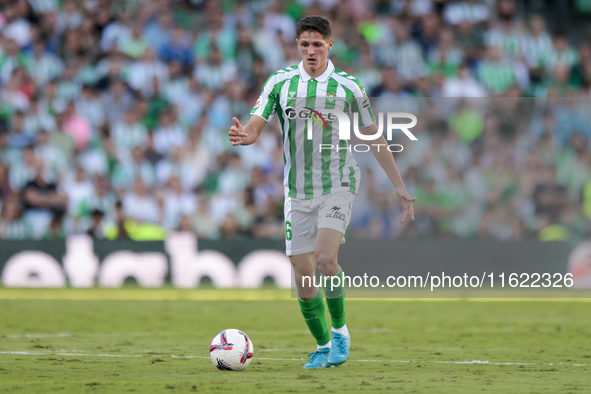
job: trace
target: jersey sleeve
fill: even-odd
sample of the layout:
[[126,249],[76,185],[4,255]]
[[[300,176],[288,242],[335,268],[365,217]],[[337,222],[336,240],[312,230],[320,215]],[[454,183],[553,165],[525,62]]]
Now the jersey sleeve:
[[274,88],[275,84],[273,82],[274,79],[272,75],[267,81],[263,87],[261,94],[257,100],[253,108],[250,113],[252,115],[256,115],[262,118],[268,123],[273,117],[275,113],[278,100],[277,94]]
[[371,125],[376,122],[376,119],[368,97],[366,93],[365,89],[361,83],[357,81],[354,91],[354,95],[351,108],[354,112],[358,112],[358,127],[367,127]]

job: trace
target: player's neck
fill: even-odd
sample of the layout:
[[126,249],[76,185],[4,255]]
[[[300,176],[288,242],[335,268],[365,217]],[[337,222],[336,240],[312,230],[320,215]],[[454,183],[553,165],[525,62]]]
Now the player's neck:
[[328,67],[328,59],[326,59],[323,65],[321,65],[314,71],[310,70],[304,61],[303,67],[307,74],[312,78],[316,78],[320,76],[325,72]]

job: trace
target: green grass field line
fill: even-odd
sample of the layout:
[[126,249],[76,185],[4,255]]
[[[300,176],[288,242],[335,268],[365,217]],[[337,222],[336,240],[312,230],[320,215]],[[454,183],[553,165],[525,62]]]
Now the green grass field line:
[[[387,363],[422,363],[445,364],[478,365],[539,365],[585,367],[591,366],[591,364],[583,363],[569,363],[561,362],[557,363],[547,362],[543,363],[529,362],[491,362],[487,360],[446,361],[444,360],[400,360],[378,359],[349,359],[348,363],[370,363],[374,362]],[[211,359],[207,356],[187,356],[165,355],[127,354],[123,355],[119,354],[91,354],[79,353],[57,352],[38,352],[16,351],[0,351],[0,354],[6,354],[22,356],[67,356],[90,357],[96,357],[100,358],[104,357],[127,358],[169,358],[173,359],[177,358],[184,359]],[[255,360],[276,361],[294,361],[300,363],[307,359],[303,357],[297,358],[269,357],[259,357]]]
[[[304,393],[321,392],[346,393],[370,392],[433,393],[591,393],[591,317],[587,303],[559,300],[524,302],[502,299],[470,301],[445,299],[429,300],[402,299],[398,302],[351,302],[347,304],[347,322],[352,336],[350,361],[338,369],[302,370],[307,353],[315,349],[315,342],[307,330],[297,304],[291,299],[275,301],[190,300],[166,299],[200,293],[202,290],[77,289],[48,290],[1,289],[0,293],[77,294],[114,294],[121,298],[124,291],[140,300],[0,299],[0,392],[43,393],[121,393],[125,392],[154,393],[186,392],[264,394],[292,392]],[[254,345],[254,360],[244,372],[236,373],[216,370],[209,359],[209,344],[218,331],[237,327],[249,335]],[[260,297],[265,291],[216,291],[224,296],[250,293]]]
[[[179,300],[196,301],[269,301],[294,300],[290,290],[270,289],[226,289],[222,290],[214,289],[176,289],[172,288],[152,289],[134,288],[109,289],[103,288],[77,289],[70,288],[62,289],[14,288],[0,288],[0,300],[111,300],[132,301],[136,300],[169,301]],[[420,298],[409,297],[357,298],[348,298],[352,302],[405,302],[424,301],[451,302],[461,300],[479,302],[591,302],[591,298],[552,298],[548,297],[536,298],[521,298],[517,297],[503,298],[461,298],[455,297],[447,298],[443,297],[437,298]]]

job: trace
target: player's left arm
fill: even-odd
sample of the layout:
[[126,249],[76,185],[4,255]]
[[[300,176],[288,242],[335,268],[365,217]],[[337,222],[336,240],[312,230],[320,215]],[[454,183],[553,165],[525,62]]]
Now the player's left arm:
[[[402,224],[406,218],[409,217],[414,221],[415,220],[413,203],[416,199],[416,197],[411,197],[406,189],[403,181],[395,162],[393,155],[387,148],[388,144],[383,135],[380,136],[370,144],[372,151],[379,163],[386,173],[396,190],[396,195],[403,209],[400,218]],[[360,127],[359,129],[362,134],[369,135],[375,135],[378,131],[377,123],[374,123],[368,127]]]
[[[413,202],[417,197],[411,197],[407,191],[392,154],[387,148],[388,143],[382,134],[371,144],[372,151],[381,166],[384,170],[394,186],[396,190],[396,196],[403,209],[400,218],[401,224],[408,217],[415,221]],[[359,129],[361,133],[368,135],[376,135],[378,132],[378,127],[364,87],[359,83],[352,105],[353,110],[359,111]]]

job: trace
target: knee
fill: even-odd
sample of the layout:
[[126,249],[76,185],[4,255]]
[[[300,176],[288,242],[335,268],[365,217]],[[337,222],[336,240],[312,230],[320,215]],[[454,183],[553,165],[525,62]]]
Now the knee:
[[319,251],[315,253],[315,257],[318,268],[322,275],[333,275],[335,270],[337,266],[337,262],[336,255],[334,255],[325,251]]

